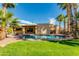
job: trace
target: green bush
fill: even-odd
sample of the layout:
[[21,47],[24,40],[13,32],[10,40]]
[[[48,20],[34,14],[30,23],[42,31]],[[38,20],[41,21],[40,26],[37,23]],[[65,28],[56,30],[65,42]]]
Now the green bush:
[[11,34],[13,29],[10,27],[7,29],[8,34]]

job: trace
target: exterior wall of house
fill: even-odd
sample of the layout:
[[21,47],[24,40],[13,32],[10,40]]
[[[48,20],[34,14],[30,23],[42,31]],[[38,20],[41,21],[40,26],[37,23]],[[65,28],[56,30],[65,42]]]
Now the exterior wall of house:
[[15,28],[14,29],[14,33],[17,34],[23,34],[23,28],[21,27],[17,27]]
[[49,25],[47,24],[38,24],[36,27],[36,34],[41,34],[39,35],[44,34],[50,34],[50,32]]
[[51,34],[56,34],[56,30],[54,25],[52,24],[49,25],[50,33]]
[[56,34],[59,34],[59,27],[57,25],[56,30]]
[[[64,30],[60,27],[60,28],[58,27],[60,26],[56,26],[56,34],[62,34],[60,33]],[[59,33],[59,29],[60,29],[60,31]]]
[[[50,34],[54,34],[58,33],[58,29],[57,31],[55,27],[53,24],[38,24],[36,25],[27,25],[20,27],[23,29],[21,30],[16,30],[15,33],[30,34],[36,34],[40,35],[47,34],[45,35]],[[28,30],[31,30],[29,29],[34,30],[32,32]]]

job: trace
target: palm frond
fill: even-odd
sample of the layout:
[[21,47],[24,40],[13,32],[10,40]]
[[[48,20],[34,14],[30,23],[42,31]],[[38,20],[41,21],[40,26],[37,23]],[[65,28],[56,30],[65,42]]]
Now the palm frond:
[[15,4],[13,3],[3,3],[2,5],[3,7],[6,6],[6,8],[15,8]]
[[10,24],[11,27],[19,26],[19,21],[18,20],[20,19],[16,18],[13,18]]
[[62,22],[63,21],[65,16],[62,14],[60,14],[56,19],[58,20],[56,21]]
[[66,4],[68,3],[58,3],[57,6],[58,4],[59,8],[63,10],[66,9]]
[[12,17],[14,15],[10,12],[8,12],[7,11],[6,16],[7,19]]

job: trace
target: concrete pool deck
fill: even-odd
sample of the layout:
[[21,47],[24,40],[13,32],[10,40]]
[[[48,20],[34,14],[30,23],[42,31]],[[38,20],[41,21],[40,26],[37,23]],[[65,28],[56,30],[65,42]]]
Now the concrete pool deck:
[[9,44],[12,43],[20,41],[23,41],[21,39],[15,38],[11,36],[2,40],[0,40],[0,47],[4,47]]

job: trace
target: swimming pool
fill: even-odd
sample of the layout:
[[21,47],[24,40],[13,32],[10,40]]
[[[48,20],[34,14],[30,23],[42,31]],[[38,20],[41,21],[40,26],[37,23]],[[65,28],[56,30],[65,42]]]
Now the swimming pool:
[[23,34],[22,39],[46,39],[50,40],[53,39],[57,39],[64,38],[64,36],[54,35],[24,35]]

